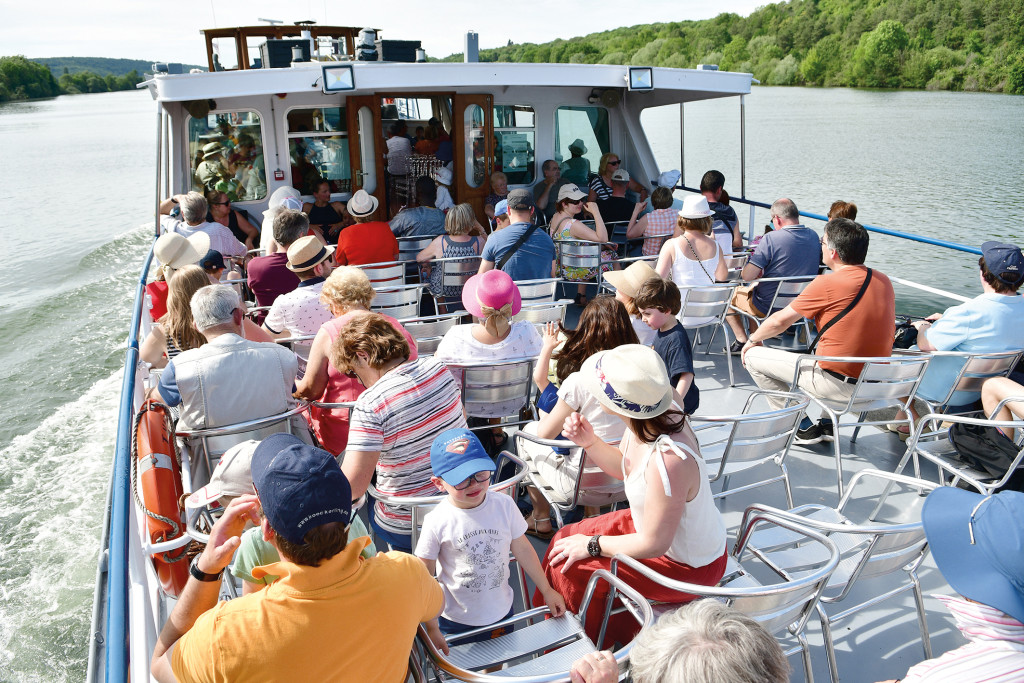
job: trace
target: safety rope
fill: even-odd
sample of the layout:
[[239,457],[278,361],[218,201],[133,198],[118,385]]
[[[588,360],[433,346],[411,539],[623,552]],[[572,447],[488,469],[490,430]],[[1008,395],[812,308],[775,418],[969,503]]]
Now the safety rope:
[[[171,529],[170,534],[164,534],[164,540],[176,537],[182,532],[179,521],[158,514],[148,509],[140,498],[137,488],[138,478],[137,474],[138,452],[138,428],[145,413],[158,407],[163,409],[165,422],[172,446],[179,474],[181,470],[181,457],[174,434],[176,425],[171,418],[171,411],[165,404],[154,402],[147,402],[141,408],[134,418],[131,439],[131,482],[134,499],[138,507],[149,517],[169,525]],[[176,556],[164,552],[162,556],[163,561],[169,564],[180,561],[187,558],[187,544]]]

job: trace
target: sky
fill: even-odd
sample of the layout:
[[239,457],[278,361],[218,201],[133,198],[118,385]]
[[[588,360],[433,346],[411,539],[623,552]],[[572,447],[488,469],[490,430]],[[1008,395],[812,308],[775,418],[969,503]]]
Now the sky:
[[[520,0],[498,3],[486,0],[437,0],[432,3],[408,0],[342,2],[323,0],[266,1],[174,0],[164,3],[136,0],[48,0],[44,8],[18,0],[0,0],[0,56],[19,54],[32,58],[59,57],[111,57],[198,64],[207,63],[200,29],[260,24],[259,18],[284,20],[289,23],[310,19],[322,25],[367,26],[381,29],[383,39],[420,40],[429,56],[440,58],[463,50],[465,32],[477,31],[482,49],[503,46],[509,41],[541,43],[630,25],[709,18],[725,11],[745,16],[764,3],[747,0],[721,0],[715,4],[690,0],[644,0],[638,4],[617,0]],[[233,53],[233,46],[221,50]]]

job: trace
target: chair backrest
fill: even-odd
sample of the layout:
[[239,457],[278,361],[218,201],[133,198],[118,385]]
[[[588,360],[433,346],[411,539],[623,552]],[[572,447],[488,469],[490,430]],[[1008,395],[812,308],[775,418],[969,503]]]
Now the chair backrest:
[[1015,368],[1023,352],[1019,349],[999,352],[931,352],[931,355],[938,358],[949,357],[962,359],[963,363],[947,394],[943,400],[936,402],[940,406],[948,403],[956,392],[981,392],[981,386],[986,380],[996,377],[1005,377]]
[[605,224],[610,240],[618,244],[625,244],[627,240],[627,232],[629,221],[614,221],[612,222],[606,222]]
[[524,305],[532,303],[554,302],[559,278],[548,278],[546,279],[541,279],[517,281],[515,283],[519,290],[522,302]]
[[566,269],[599,269],[601,262],[601,255],[602,243],[578,240],[555,240],[559,272],[563,274]]
[[541,331],[548,322],[562,323],[564,321],[567,305],[572,302],[566,300],[557,300],[559,301],[538,303],[528,305],[524,303],[519,313],[513,316],[513,321],[528,321],[532,323]]
[[807,276],[799,276],[788,278],[767,278],[760,281],[767,282],[773,281],[779,283],[767,313],[782,309],[789,305],[808,285],[817,276],[813,275]]
[[749,252],[734,252],[732,253],[725,253],[722,255],[728,270],[728,279],[731,281],[739,281],[742,269],[749,260]]
[[429,235],[425,236],[414,236],[398,237],[397,239],[399,246],[399,261],[403,262],[416,261],[417,254],[429,245],[437,236],[435,235]]
[[681,287],[680,291],[683,296],[680,317],[723,318],[727,312],[733,293],[737,286],[733,283],[702,287]]
[[432,262],[432,267],[441,267],[441,281],[442,291],[449,292],[457,288],[460,293],[466,282],[478,272],[481,260],[481,256],[451,258],[439,259]]
[[400,262],[382,262],[370,264],[361,264],[354,267],[361,269],[366,274],[370,281],[371,285],[374,289],[402,286],[405,284],[405,264]]
[[410,285],[376,290],[376,295],[370,305],[371,311],[388,315],[397,319],[419,316],[420,303],[423,289],[423,285]]
[[524,358],[493,363],[475,364],[449,363],[449,368],[462,370],[462,399],[467,416],[491,416],[488,408],[500,403],[516,404],[515,414],[529,406],[534,385],[532,377],[536,358]]
[[413,337],[416,342],[418,353],[420,357],[432,355],[436,350],[441,340],[450,329],[461,322],[469,314],[465,311],[458,311],[453,313],[403,320],[402,325]]
[[864,363],[859,380],[851,398],[851,405],[866,401],[895,400],[912,395],[916,392],[917,386],[923,376],[929,361],[928,357],[918,357],[911,356],[869,360]]
[[300,360],[300,366],[303,366],[308,360],[312,344],[315,337],[315,333],[310,335],[305,335],[274,340],[278,343],[291,349]]

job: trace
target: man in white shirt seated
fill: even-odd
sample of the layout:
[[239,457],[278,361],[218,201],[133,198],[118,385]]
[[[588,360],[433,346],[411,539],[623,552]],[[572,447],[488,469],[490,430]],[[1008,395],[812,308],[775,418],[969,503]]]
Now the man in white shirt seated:
[[[206,221],[208,203],[204,196],[196,191],[181,195],[175,195],[161,202],[159,209],[161,216],[161,233],[180,233],[187,238],[197,232],[206,233],[210,238],[210,248],[219,252],[225,257],[242,258],[246,253],[245,245],[236,239],[229,228],[219,223]],[[176,210],[180,208],[180,217]]]

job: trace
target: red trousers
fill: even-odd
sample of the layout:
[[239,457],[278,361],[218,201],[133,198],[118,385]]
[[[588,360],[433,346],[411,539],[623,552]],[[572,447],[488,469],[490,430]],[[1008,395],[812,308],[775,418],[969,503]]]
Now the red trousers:
[[[595,569],[609,569],[611,557],[587,558],[574,564],[565,574],[561,572],[562,564],[553,567],[549,563],[549,553],[545,553],[542,563],[546,577],[553,588],[564,597],[569,612],[578,613],[583,599],[587,583]],[[695,568],[663,556],[639,561],[665,577],[694,584],[713,586],[720,581],[725,572],[728,550],[720,557],[706,566]],[[576,534],[590,535],[622,535],[636,533],[629,508],[586,519],[560,529],[551,541]],[[693,600],[696,596],[680,593],[656,584],[626,565],[618,564],[617,576],[650,601],[684,603]],[[609,647],[615,642],[626,644],[639,632],[639,623],[627,612],[611,616],[603,647]],[[598,581],[584,624],[588,636],[595,641],[599,633],[605,602],[611,588],[606,581]],[[533,606],[544,606],[543,599],[538,590],[533,597]]]

